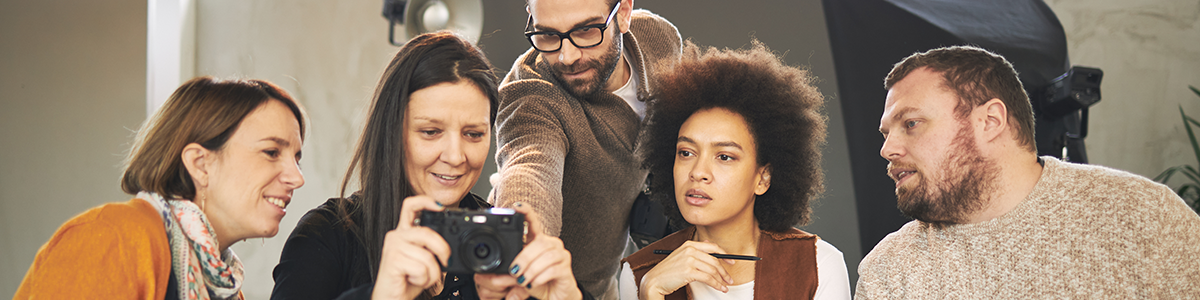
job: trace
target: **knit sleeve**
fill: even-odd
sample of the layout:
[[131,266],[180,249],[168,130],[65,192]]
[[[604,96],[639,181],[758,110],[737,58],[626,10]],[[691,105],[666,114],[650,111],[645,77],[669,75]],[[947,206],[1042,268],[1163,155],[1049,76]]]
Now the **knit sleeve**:
[[123,204],[110,204],[87,211],[65,223],[38,252],[33,263],[13,298],[76,299],[116,298],[129,299],[164,299],[170,270],[170,255],[161,219],[154,215]]
[[497,161],[500,166],[497,182],[493,182],[494,187],[492,203],[499,207],[511,207],[514,202],[522,202],[530,205],[541,215],[545,233],[554,236],[559,236],[562,224],[562,183],[564,163],[567,152],[568,142],[563,123],[558,117],[563,105],[567,105],[563,99],[553,99],[553,87],[547,82],[539,80],[527,80],[511,83],[500,88],[502,104],[497,117]]

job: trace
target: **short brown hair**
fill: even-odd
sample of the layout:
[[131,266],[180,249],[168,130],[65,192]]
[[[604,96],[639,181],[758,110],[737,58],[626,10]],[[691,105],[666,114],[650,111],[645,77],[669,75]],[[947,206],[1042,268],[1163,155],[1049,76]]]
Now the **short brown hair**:
[[681,228],[689,225],[683,217],[675,200],[673,172],[676,144],[681,125],[696,112],[707,108],[724,108],[741,116],[746,122],[757,149],[757,166],[769,166],[772,178],[770,188],[755,199],[754,216],[761,230],[783,232],[794,226],[807,224],[810,220],[810,202],[824,191],[821,147],[825,144],[827,119],[823,111],[824,97],[814,85],[816,79],[807,70],[787,65],[764,45],[754,39],[752,48],[740,50],[721,50],[711,47],[700,48],[688,40],[682,48],[682,57],[675,67],[657,76],[658,97],[650,103],[646,138],[643,142],[643,168],[650,169],[651,198],[663,205],[673,225]]
[[914,53],[895,65],[885,80],[884,88],[889,90],[913,71],[923,67],[941,74],[943,78],[942,84],[956,94],[960,102],[955,108],[956,116],[960,119],[965,118],[973,108],[984,104],[992,98],[1000,99],[1007,106],[1010,122],[1017,131],[1017,141],[1031,151],[1036,151],[1036,143],[1034,139],[1034,127],[1035,121],[1031,104],[1015,69],[1004,57],[981,48],[970,46],[953,46],[934,49],[920,53]]
[[286,105],[298,120],[302,140],[305,133],[306,116],[304,110],[286,91],[267,81],[254,79],[220,80],[206,76],[192,79],[180,86],[154,115],[143,124],[129,153],[121,185],[123,191],[132,195],[142,191],[156,193],[167,198],[193,199],[196,192],[191,178],[182,161],[182,151],[188,144],[197,143],[208,150],[220,151],[245,117],[267,101],[275,99]]

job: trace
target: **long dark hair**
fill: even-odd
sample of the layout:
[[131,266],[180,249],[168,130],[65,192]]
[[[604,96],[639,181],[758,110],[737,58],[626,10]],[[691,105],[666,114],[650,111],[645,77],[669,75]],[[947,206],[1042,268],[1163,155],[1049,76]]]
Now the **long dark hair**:
[[[356,235],[367,250],[372,280],[376,278],[379,267],[384,239],[387,232],[396,228],[404,198],[414,195],[404,170],[405,152],[403,146],[404,118],[410,95],[415,91],[442,83],[471,82],[489,98],[491,120],[493,127],[498,104],[497,78],[493,68],[480,49],[456,34],[448,32],[436,32],[418,35],[403,46],[388,66],[377,86],[364,131],[342,183],[337,209],[339,216]],[[353,198],[346,198],[346,191],[356,174],[360,189]],[[361,214],[361,223],[356,223],[351,216]]]

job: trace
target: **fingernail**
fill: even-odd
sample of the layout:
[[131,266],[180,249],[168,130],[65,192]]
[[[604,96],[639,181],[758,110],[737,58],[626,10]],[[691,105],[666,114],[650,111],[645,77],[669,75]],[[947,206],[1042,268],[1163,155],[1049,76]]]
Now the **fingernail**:
[[526,288],[529,289],[533,288],[531,286],[531,282],[530,284],[526,284]]
[[444,207],[444,205],[442,203],[438,202],[435,201],[435,204],[439,207]]
[[510,274],[511,274],[515,275],[520,269],[519,270],[519,266],[514,264],[510,270]]
[[524,283],[525,277],[522,275],[518,277],[517,280],[519,284]]
[[516,204],[515,202],[515,207],[522,207],[523,205],[523,203],[521,202],[517,202]]

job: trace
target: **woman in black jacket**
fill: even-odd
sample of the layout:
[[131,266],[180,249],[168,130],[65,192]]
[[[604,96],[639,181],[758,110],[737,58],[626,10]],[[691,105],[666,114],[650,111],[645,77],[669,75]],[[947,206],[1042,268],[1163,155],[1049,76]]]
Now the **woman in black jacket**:
[[[451,253],[446,240],[429,228],[414,225],[413,221],[422,210],[439,211],[449,208],[473,209],[490,208],[489,204],[469,191],[481,174],[492,139],[492,127],[498,105],[497,82],[492,67],[479,49],[453,33],[439,32],[417,36],[407,43],[388,66],[377,88],[360,143],[342,184],[342,196],[354,177],[359,190],[348,197],[334,198],[304,215],[287,241],[273,274],[275,281],[272,299],[458,299],[499,298],[509,293],[540,298],[575,299],[583,298],[570,269],[570,256],[556,237],[540,234],[538,218],[527,206],[517,205],[516,210],[526,214],[530,224],[525,247],[514,260],[508,275],[444,274],[440,266],[448,266]],[[489,292],[484,298],[477,291]]]

